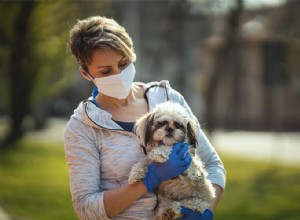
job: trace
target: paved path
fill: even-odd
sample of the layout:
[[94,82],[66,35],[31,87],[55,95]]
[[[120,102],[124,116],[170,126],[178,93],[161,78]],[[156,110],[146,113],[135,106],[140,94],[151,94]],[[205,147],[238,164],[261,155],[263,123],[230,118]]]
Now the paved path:
[[211,136],[211,140],[213,144],[220,153],[229,154],[256,160],[262,160],[282,164],[286,164],[300,166],[300,132],[284,132],[280,133],[270,132],[253,132],[243,131],[229,132],[215,131]]
[[7,213],[0,207],[0,220],[11,220],[11,219]]
[[28,133],[27,136],[43,140],[48,141],[46,140],[53,141],[62,142],[63,140],[64,130],[67,123],[67,120],[63,119],[52,118],[50,119],[49,119],[47,123],[48,123],[47,129],[39,131],[31,132]]

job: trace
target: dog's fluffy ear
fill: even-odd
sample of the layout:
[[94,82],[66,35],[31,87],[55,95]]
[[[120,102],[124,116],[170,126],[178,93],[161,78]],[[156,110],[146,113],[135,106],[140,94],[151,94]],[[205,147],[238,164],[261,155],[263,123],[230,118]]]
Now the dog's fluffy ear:
[[190,144],[194,146],[195,148],[197,144],[197,133],[196,131],[197,127],[195,122],[193,122],[195,121],[191,119],[191,121],[190,119],[187,125],[187,135],[189,139]]
[[136,121],[135,130],[136,135],[138,136],[142,143],[142,145],[146,147],[148,144],[152,142],[152,127],[154,118],[154,114],[148,113],[147,113]]

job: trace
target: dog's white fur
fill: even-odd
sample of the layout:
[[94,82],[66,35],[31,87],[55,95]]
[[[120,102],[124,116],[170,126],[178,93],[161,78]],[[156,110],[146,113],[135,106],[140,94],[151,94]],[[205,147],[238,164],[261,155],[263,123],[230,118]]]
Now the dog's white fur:
[[215,192],[211,183],[207,178],[207,174],[196,150],[197,140],[196,124],[184,107],[176,103],[170,102],[166,102],[156,106],[154,110],[146,114],[137,120],[135,131],[147,152],[145,159],[133,166],[129,178],[129,183],[132,184],[143,180],[147,171],[147,166],[153,161],[162,163],[168,160],[169,155],[175,142],[185,142],[189,144],[188,150],[192,160],[190,167],[182,174],[175,178],[162,182],[155,191],[158,196],[158,206],[156,210],[154,219],[161,220],[170,220],[181,219],[180,205],[198,212],[202,212],[206,209],[210,207],[211,200],[215,197]]

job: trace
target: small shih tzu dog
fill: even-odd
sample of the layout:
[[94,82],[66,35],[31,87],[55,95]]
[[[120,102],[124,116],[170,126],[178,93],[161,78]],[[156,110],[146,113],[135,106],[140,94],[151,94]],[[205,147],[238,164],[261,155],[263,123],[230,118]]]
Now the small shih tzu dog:
[[135,130],[147,155],[144,159],[133,166],[129,176],[129,183],[132,184],[136,182],[142,181],[146,174],[148,165],[153,161],[162,163],[167,161],[173,146],[177,142],[184,142],[189,144],[188,151],[192,159],[191,164],[187,170],[177,177],[164,181],[156,188],[155,192],[158,197],[158,205],[155,211],[155,220],[170,220],[181,219],[182,215],[180,211],[180,206],[182,206],[198,212],[202,212],[209,207],[211,201],[215,196],[215,192],[211,183],[207,178],[207,174],[201,161],[196,149],[197,141],[196,124],[184,107],[179,104],[170,101],[157,105],[152,112],[149,112],[137,120]]

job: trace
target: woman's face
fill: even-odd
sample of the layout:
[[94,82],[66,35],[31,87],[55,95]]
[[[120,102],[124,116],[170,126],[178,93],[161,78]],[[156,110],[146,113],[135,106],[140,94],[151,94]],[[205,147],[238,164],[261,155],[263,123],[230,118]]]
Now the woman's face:
[[[94,50],[96,51],[92,54],[91,64],[88,66],[88,70],[91,75],[95,78],[105,77],[111,75],[118,74],[130,64],[130,62],[128,58],[121,54],[110,48],[101,48],[101,49]],[[89,80],[91,80],[89,75],[81,68],[80,67],[80,72],[81,72],[83,76]]]

